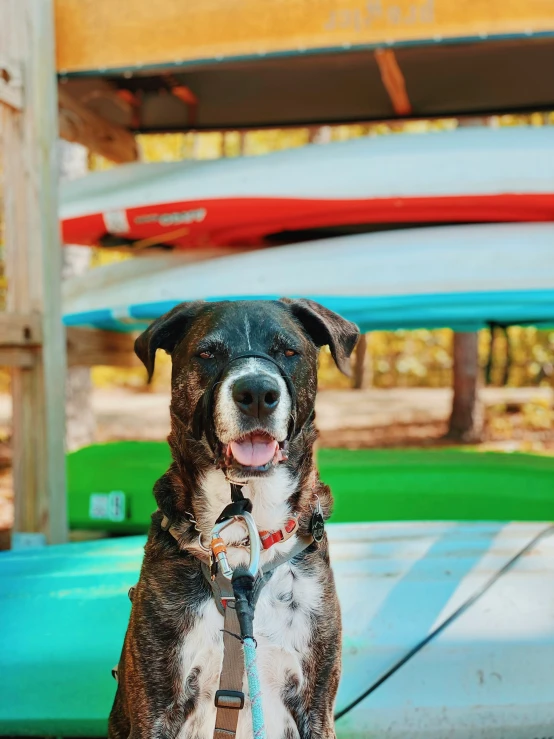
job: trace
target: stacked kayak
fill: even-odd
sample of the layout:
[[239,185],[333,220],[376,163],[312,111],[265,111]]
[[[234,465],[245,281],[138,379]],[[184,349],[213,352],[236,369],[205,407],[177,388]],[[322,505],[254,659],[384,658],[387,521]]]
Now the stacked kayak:
[[[554,457],[524,453],[481,452],[461,449],[318,449],[317,464],[323,480],[331,486],[334,499],[332,522],[337,523],[356,523],[372,521],[462,520],[549,521],[554,517]],[[156,481],[171,464],[170,449],[166,442],[146,441],[120,441],[86,447],[69,454],[67,459],[69,524],[71,529],[92,530],[118,535],[146,533],[155,507],[152,491]]]
[[125,165],[62,185],[61,200],[62,235],[65,243],[106,245],[166,246],[184,249],[203,249],[215,246],[263,245],[273,239],[289,244],[307,232],[349,233],[353,230],[388,224],[547,221],[554,220],[554,129],[548,126],[540,128],[471,128],[421,135],[406,134],[364,138],[277,152],[263,156],[207,161],[166,162]]
[[[452,523],[329,524],[331,553],[343,614],[343,672],[337,702],[337,734],[340,739],[365,739],[369,736],[386,736],[392,739],[468,739],[512,739],[551,736],[554,650],[554,535],[547,524]],[[108,714],[116,687],[109,671],[118,660],[130,609],[126,591],[138,578],[144,538],[130,538],[0,554],[0,640],[2,668],[0,672],[0,735],[105,736]]]
[[547,325],[554,324],[554,223],[490,224],[429,227],[340,237],[222,257],[218,260],[183,264],[177,255],[141,258],[95,270],[92,282],[87,275],[68,280],[65,285],[64,318],[66,325],[126,331],[140,329],[182,301],[295,297],[311,297],[360,325],[361,331],[445,327],[461,330],[476,330],[491,323]]

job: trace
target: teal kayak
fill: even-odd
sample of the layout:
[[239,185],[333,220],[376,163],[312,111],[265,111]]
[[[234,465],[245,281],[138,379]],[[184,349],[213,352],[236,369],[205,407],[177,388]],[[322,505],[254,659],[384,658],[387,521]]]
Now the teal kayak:
[[[336,721],[338,739],[365,739],[369,736],[396,739],[433,739],[479,737],[493,739],[550,736],[552,723],[554,640],[554,538],[551,527],[541,523],[393,523],[328,525],[332,559],[343,615],[343,672],[336,708],[343,716]],[[138,578],[144,540],[141,536],[0,554],[0,736],[104,736],[115,688],[110,669],[117,663],[131,606],[126,593]]]

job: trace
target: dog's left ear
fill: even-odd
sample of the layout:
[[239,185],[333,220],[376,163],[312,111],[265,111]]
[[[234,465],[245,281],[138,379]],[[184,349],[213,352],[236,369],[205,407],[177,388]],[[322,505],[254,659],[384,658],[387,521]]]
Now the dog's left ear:
[[300,322],[314,343],[319,347],[328,345],[337,367],[346,375],[351,375],[349,359],[357,343],[360,333],[359,328],[353,323],[345,319],[316,302],[308,299],[291,300],[286,298],[281,301],[286,303],[293,314]]
[[134,346],[135,352],[146,368],[148,373],[148,382],[150,382],[154,373],[156,351],[161,348],[170,354],[184,336],[192,319],[197,315],[199,308],[204,304],[200,301],[181,303],[170,311],[154,321],[136,340]]

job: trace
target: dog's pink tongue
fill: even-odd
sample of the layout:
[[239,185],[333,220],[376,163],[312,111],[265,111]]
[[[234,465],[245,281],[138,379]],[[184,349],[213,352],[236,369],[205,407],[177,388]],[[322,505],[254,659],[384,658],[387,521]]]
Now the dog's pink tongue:
[[277,441],[266,436],[253,434],[240,441],[233,441],[230,445],[233,456],[238,463],[244,466],[251,467],[262,467],[271,461],[274,457],[278,447]]

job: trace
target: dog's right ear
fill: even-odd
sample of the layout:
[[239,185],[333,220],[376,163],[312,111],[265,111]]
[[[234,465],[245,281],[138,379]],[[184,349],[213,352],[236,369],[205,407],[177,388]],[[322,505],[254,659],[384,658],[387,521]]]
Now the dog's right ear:
[[201,301],[181,303],[170,311],[154,321],[136,340],[134,345],[135,353],[145,366],[148,373],[148,382],[151,381],[154,371],[156,350],[162,349],[170,354],[186,333],[191,320],[197,315],[199,309],[202,305]]

